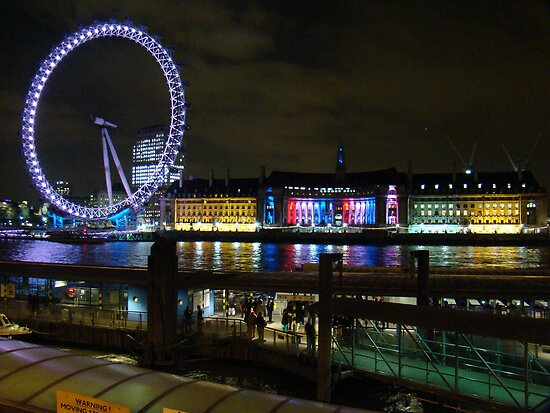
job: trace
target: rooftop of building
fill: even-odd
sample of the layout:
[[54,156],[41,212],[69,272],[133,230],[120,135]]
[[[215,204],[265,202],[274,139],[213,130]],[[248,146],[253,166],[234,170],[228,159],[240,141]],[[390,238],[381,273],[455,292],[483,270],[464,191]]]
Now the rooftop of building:
[[197,197],[224,196],[256,196],[259,185],[259,178],[225,178],[223,179],[197,179],[183,180],[180,187],[180,181],[173,182],[167,190],[166,194],[166,198]]
[[345,187],[357,187],[387,185],[394,185],[405,184],[407,178],[405,173],[400,173],[394,167],[386,169],[373,171],[345,173],[341,175],[334,173],[309,173],[281,171],[273,171],[265,182],[265,186],[281,187],[286,186],[307,186],[324,187],[328,186]]
[[533,175],[531,171],[523,171],[520,173],[512,171],[505,172],[474,172],[469,174],[465,173],[438,173],[412,174],[412,184],[411,193],[420,194],[456,193],[460,191],[470,193],[521,193],[544,192]]

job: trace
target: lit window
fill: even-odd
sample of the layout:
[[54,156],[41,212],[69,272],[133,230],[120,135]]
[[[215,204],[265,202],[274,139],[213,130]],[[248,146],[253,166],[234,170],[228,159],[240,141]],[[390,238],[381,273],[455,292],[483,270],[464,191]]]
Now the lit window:
[[422,191],[423,190],[425,189],[425,185],[423,183],[421,186]]
[[507,186],[508,189],[511,189],[511,183],[508,183]]
[[453,187],[453,185],[451,184],[449,184],[449,189],[452,189]]
[[468,187],[468,186],[466,183],[463,185],[464,189],[467,189]]
[[523,188],[527,187],[526,186],[525,182],[524,184],[523,182],[521,186],[523,187],[521,188]]
[[435,184],[435,188],[436,190],[439,189],[439,184]]
[[492,185],[493,190],[494,189],[496,189],[496,185],[494,182]]
[[481,189],[482,188],[482,184],[480,183],[478,183],[478,189]]

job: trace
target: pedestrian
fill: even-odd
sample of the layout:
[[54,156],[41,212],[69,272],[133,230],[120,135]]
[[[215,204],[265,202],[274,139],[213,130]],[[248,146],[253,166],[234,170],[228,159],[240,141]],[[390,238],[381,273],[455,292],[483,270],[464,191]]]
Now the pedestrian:
[[255,335],[256,319],[256,315],[253,309],[250,309],[250,313],[248,315],[246,319],[247,329],[247,335],[249,340],[253,339]]
[[267,323],[261,312],[260,311],[257,315],[256,319],[256,323],[258,334],[258,339],[260,342],[264,342],[264,330],[267,324]]
[[282,331],[285,332],[288,330],[289,317],[287,309],[284,309],[282,314],[281,323]]
[[200,335],[202,334],[203,313],[203,311],[200,305],[197,305],[197,334]]
[[241,317],[246,321],[247,312],[248,304],[248,299],[246,295],[244,294],[243,294],[240,300],[240,305]]
[[257,315],[260,313],[265,314],[264,301],[262,298],[258,297],[255,303],[255,307],[254,308]]
[[273,311],[275,306],[274,301],[272,297],[269,297],[267,304],[267,309],[268,319],[269,323],[272,323],[272,319]]
[[235,316],[235,300],[236,298],[233,292],[230,292],[228,298],[228,315],[231,316]]
[[186,306],[186,308],[184,312],[184,334],[190,334],[192,330],[192,312],[189,306]]
[[315,352],[315,343],[316,337],[315,328],[311,318],[308,318],[308,320],[304,327],[305,333],[306,333],[306,337],[307,347],[306,345],[307,352],[313,355]]

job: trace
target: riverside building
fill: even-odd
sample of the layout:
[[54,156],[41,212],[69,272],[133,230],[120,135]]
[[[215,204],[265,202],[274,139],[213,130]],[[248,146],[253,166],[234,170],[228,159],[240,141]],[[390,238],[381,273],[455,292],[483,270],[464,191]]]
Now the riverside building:
[[204,179],[181,180],[172,184],[161,199],[161,218],[164,228],[182,231],[225,231],[252,232],[257,230],[257,205],[258,179],[254,178],[238,179],[230,179],[228,170],[225,179],[214,179],[213,170],[208,180]]
[[346,173],[344,147],[340,146],[337,155],[335,173],[301,173],[273,171],[268,179],[263,179],[258,196],[258,201],[261,206],[262,225],[269,227],[283,227],[290,226],[301,227],[342,228],[351,227],[362,228],[406,225],[406,174],[397,172],[396,168],[368,172]]
[[418,233],[516,233],[534,231],[546,226],[547,202],[547,193],[539,185],[531,172],[523,171],[520,172],[505,172],[429,174],[414,174],[409,179],[411,185],[408,202],[409,232]]
[[167,229],[186,231],[255,231],[259,228],[281,229],[304,232],[359,232],[374,229],[385,229],[415,233],[476,233],[505,234],[547,231],[547,194],[530,171],[413,174],[411,169],[405,174],[393,168],[375,171],[347,173],[344,150],[340,145],[337,152],[335,173],[313,173],[273,171],[267,178],[263,167],[259,178],[230,180],[228,172],[226,179],[213,180],[213,171],[209,179],[182,180],[172,184],[160,201],[162,225]]

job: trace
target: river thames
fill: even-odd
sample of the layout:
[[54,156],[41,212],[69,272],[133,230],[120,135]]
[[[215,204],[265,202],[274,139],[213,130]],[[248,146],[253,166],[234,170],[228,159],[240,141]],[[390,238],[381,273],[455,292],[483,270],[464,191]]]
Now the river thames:
[[[294,270],[298,268],[304,263],[318,262],[319,253],[342,253],[345,264],[356,266],[399,266],[408,264],[411,250],[428,249],[430,253],[430,265],[434,267],[456,267],[484,269],[550,268],[550,246],[461,246],[357,245],[278,244],[272,243],[232,242],[177,242],[177,251],[180,269],[193,270],[237,271],[252,271],[256,272],[269,271]],[[146,267],[152,242],[108,242],[101,244],[67,244],[38,240],[5,240],[0,240],[0,260],[7,260],[105,266]]]

